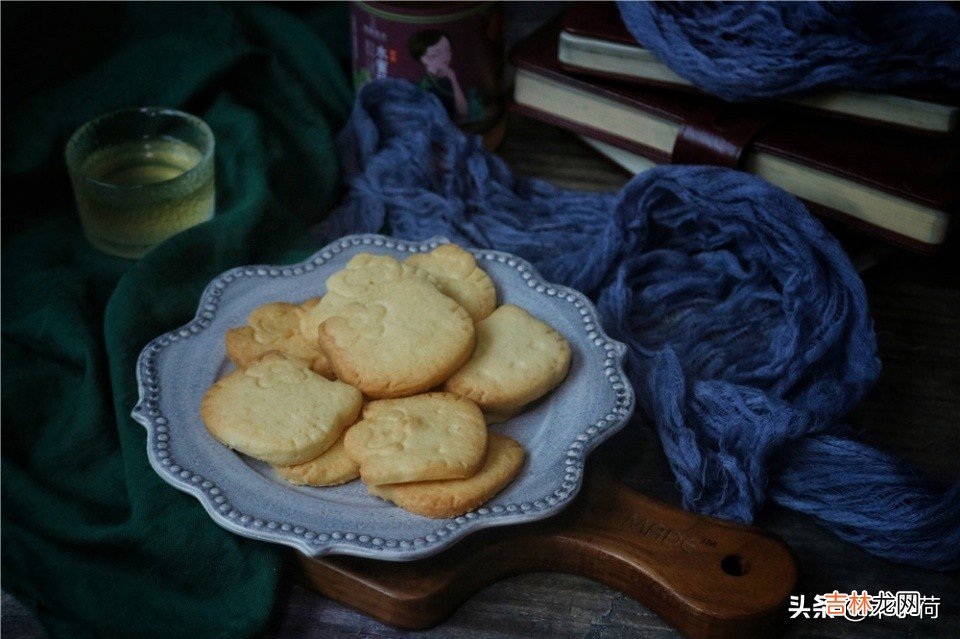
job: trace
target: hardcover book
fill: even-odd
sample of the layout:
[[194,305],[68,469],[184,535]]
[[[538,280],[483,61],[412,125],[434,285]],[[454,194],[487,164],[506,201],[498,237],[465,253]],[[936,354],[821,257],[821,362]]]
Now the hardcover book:
[[[565,13],[558,41],[558,57],[562,66],[572,72],[649,85],[656,85],[694,92],[698,90],[635,40],[624,25],[614,2],[587,2],[576,5]],[[956,132],[960,121],[960,95],[930,84],[888,94],[853,90],[831,90],[783,101],[783,106],[800,110],[811,110],[834,117],[853,119],[879,126],[899,128],[926,135],[945,135]]]
[[642,158],[642,163],[715,164],[754,173],[805,201],[813,211],[874,235],[920,251],[931,252],[944,242],[960,189],[960,153],[954,140],[910,135],[901,131],[883,130],[839,120],[754,106],[732,105],[705,95],[573,75],[560,64],[556,52],[561,25],[554,21],[516,45],[511,57],[517,68],[513,109]]

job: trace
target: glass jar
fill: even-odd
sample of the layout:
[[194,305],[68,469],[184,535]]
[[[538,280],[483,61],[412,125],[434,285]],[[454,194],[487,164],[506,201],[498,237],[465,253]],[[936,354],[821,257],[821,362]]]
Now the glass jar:
[[503,12],[498,2],[392,2],[356,1],[351,4],[354,85],[357,89],[370,80],[387,77],[406,79],[435,94],[452,120],[466,132],[483,134],[486,146],[494,149],[503,138],[505,106],[503,31]]

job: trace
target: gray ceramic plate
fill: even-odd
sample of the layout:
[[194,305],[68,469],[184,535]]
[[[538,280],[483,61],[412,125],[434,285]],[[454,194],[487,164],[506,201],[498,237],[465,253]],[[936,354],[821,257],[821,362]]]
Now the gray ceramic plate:
[[204,291],[196,317],[188,325],[156,338],[142,351],[137,368],[140,399],[131,415],[148,429],[147,452],[151,465],[165,481],[197,498],[217,524],[244,536],[290,545],[308,555],[345,554],[389,560],[410,560],[436,553],[468,534],[487,527],[527,522],[551,516],[565,507],[580,489],[586,454],[625,424],[634,409],[634,395],[621,367],[626,347],[603,333],[594,306],[578,291],[545,282],[527,262],[503,252],[472,250],[497,287],[499,303],[514,303],[556,328],[571,344],[573,356],[570,372],[560,387],[513,419],[494,427],[521,442],[529,457],[518,479],[484,506],[455,519],[437,520],[416,516],[369,495],[360,480],[335,488],[295,487],[275,476],[269,466],[231,451],[208,434],[199,417],[200,400],[208,387],[233,367],[225,357],[224,336],[227,329],[244,324],[249,311],[269,301],[298,301],[325,292],[325,280],[359,252],[387,253],[401,259],[411,253],[429,251],[447,240],[442,237],[415,243],[376,235],[359,235],[342,238],[296,266],[255,266],[232,269],[212,281]]

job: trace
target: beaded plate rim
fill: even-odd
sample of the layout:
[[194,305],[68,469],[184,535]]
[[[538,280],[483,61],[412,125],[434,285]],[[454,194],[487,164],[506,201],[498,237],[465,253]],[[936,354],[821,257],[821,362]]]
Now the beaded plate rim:
[[602,328],[596,308],[584,294],[568,287],[546,282],[530,263],[514,255],[496,250],[468,248],[479,261],[496,261],[514,268],[525,283],[537,293],[558,298],[571,304],[579,314],[589,343],[605,351],[604,374],[613,391],[614,402],[604,417],[583,426],[564,455],[565,471],[555,484],[553,492],[519,503],[481,507],[455,518],[437,521],[437,527],[432,533],[409,539],[384,539],[357,531],[317,531],[297,522],[266,520],[239,511],[231,505],[229,498],[215,482],[182,466],[170,455],[169,444],[172,434],[168,417],[160,411],[160,388],[156,363],[159,353],[172,344],[200,333],[213,322],[220,298],[233,281],[247,277],[293,277],[314,270],[345,250],[363,245],[410,252],[427,252],[451,240],[438,236],[420,241],[410,241],[374,234],[348,235],[327,245],[302,262],[286,266],[257,265],[231,268],[213,279],[204,290],[194,318],[185,325],[161,335],[146,345],[139,356],[136,370],[139,398],[130,415],[147,430],[147,454],[150,464],[162,479],[176,488],[197,498],[213,520],[226,529],[243,536],[291,546],[309,556],[340,554],[399,561],[417,559],[437,553],[469,534],[488,527],[530,522],[557,514],[576,496],[582,485],[584,464],[587,454],[629,422],[634,410],[635,394],[622,368],[627,349],[624,344],[609,337]]

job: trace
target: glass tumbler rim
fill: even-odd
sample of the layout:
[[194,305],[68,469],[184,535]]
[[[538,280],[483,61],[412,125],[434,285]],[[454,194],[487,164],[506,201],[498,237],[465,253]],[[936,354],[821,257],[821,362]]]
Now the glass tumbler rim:
[[[80,125],[71,135],[65,147],[65,158],[69,171],[74,179],[79,179],[96,189],[104,189],[109,192],[137,192],[166,190],[190,181],[211,162],[215,151],[215,140],[214,135],[208,124],[199,117],[175,108],[155,106],[123,108],[102,114]],[[80,172],[81,159],[77,147],[83,137],[100,124],[120,116],[135,114],[173,116],[181,119],[199,130],[205,143],[201,157],[197,164],[181,174],[169,179],[146,184],[124,185],[101,181]]]

